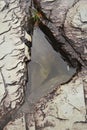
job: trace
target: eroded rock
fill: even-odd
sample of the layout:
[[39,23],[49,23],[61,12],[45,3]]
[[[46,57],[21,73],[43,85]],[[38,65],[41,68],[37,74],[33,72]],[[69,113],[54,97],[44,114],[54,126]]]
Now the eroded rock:
[[[70,59],[72,57],[78,60],[83,67],[81,68],[83,68],[71,81],[64,85],[60,85],[60,90],[59,87],[50,94],[47,96],[41,99],[36,106],[35,111],[35,118],[36,128],[34,129],[43,130],[55,130],[62,129],[60,130],[68,129],[72,130],[77,129],[82,129],[86,130],[87,128],[86,123],[85,125],[86,119],[86,111],[85,102],[87,105],[87,97],[86,99],[87,91],[87,80],[86,82],[87,74],[86,67],[87,57],[86,52],[87,54],[86,39],[86,16],[86,0],[76,1],[78,0],[72,1],[67,1],[69,0],[61,1],[55,0],[50,1],[46,0],[40,1],[42,0],[38,0],[36,1],[38,2],[34,1],[36,9],[41,11],[46,15],[45,19],[43,14],[43,16],[42,23],[44,18],[45,22],[42,24],[44,24],[50,29],[54,36],[57,40],[58,41],[64,44],[63,48],[67,53],[67,49],[71,56]],[[84,97],[84,91],[85,93],[85,100]]]
[[[74,8],[77,2],[77,6],[79,4],[78,0],[70,0],[72,1],[66,0],[61,1],[63,0],[58,1],[60,0],[53,1],[49,2],[51,1],[44,1],[38,0],[36,1],[38,2],[34,1],[35,3],[35,7],[39,10],[43,11],[44,15],[45,13],[45,18],[43,14],[42,13],[43,17],[43,18],[42,22],[48,27],[53,34],[53,36],[57,39],[58,43],[61,47],[60,47],[66,54],[70,61],[74,61],[71,63],[78,61],[82,66],[86,66],[86,63],[85,65],[84,60],[86,58],[82,58],[87,56],[85,56],[86,54],[82,57],[80,57],[80,53],[77,53],[81,51],[82,51],[82,55],[84,52],[82,48],[79,48],[78,43],[74,43],[73,42],[75,41],[71,40],[70,39],[68,36],[67,38],[66,32],[68,33],[69,32],[71,35],[72,30],[68,31],[68,30],[69,26],[68,25],[65,29],[65,24],[64,24],[66,20],[68,12],[73,9],[73,12],[74,13]],[[81,33],[81,32],[77,30],[78,34],[79,35],[75,34],[76,35],[79,37],[79,36]],[[86,53],[86,48],[84,45],[84,47]],[[80,43],[82,47],[82,42],[80,42]],[[78,47],[75,49],[76,45]],[[84,1],[81,2],[84,3]],[[72,43],[75,44],[73,45],[72,44]],[[73,47],[74,45],[75,45],[75,47]],[[72,40],[73,39],[75,38],[72,38]],[[49,17],[48,15],[49,13]],[[72,14],[74,15],[75,15],[75,14]],[[72,17],[71,19],[73,19]],[[66,29],[66,31],[64,30]],[[70,58],[69,56],[70,54]],[[86,6],[85,7],[86,9]],[[48,8],[49,7],[51,8]],[[85,11],[84,12],[85,14]],[[43,22],[44,21],[46,22]]]
[[[77,52],[80,53],[81,57],[84,61],[87,66],[87,1],[85,0],[79,2],[72,8],[71,8],[67,14],[64,26],[65,33],[67,37],[73,41],[72,45]],[[83,45],[84,43],[84,47]]]
[[[12,1],[14,0],[8,1],[8,5],[9,4],[7,7],[7,1],[1,0],[0,3],[0,114],[0,129],[4,128],[5,123],[3,122],[7,122],[6,123],[11,119],[9,116],[12,115],[12,111],[20,106],[24,101],[24,90],[26,82],[26,65],[24,60],[25,58],[25,44],[21,41],[20,37],[25,35],[21,28],[21,23],[23,19],[24,15],[20,7],[19,0]],[[8,114],[9,112],[9,115]]]
[[83,87],[83,83],[81,78],[74,78],[72,81],[67,84],[60,86],[60,89],[56,89],[58,90],[54,93],[53,98],[50,99],[50,97],[47,102],[47,98],[43,99],[42,98],[43,104],[42,103],[37,104],[35,114],[36,124],[36,128],[40,129],[41,130],[48,130],[55,129],[55,130],[59,129],[63,130],[64,129],[69,129],[71,130],[74,123],[76,122],[85,121],[85,116],[86,112],[85,109],[84,94]]
[[[32,117],[29,125],[29,129],[40,130],[58,130],[58,128],[62,130],[66,129],[67,130],[83,129],[86,130],[87,126],[85,124],[82,128],[81,124],[78,125],[78,122],[82,123],[82,124],[86,122],[85,115],[86,117],[86,111],[84,97],[84,93],[83,89],[85,86],[85,94],[87,91],[87,72],[85,68],[86,67],[87,57],[86,52],[87,54],[86,39],[86,25],[87,19],[86,12],[86,0],[81,0],[79,3],[78,0],[50,0],[51,1],[45,0],[37,0],[36,4],[39,9],[40,6],[41,11],[45,14],[46,18],[44,23],[50,30],[53,34],[57,41],[64,44],[63,48],[73,59],[77,59],[83,67],[80,73],[79,73],[69,82],[64,85],[61,85],[45,97],[40,100],[35,109],[35,113],[33,115],[33,120]],[[25,73],[25,68],[26,66],[24,61],[25,57],[24,51],[28,60],[31,58],[27,56],[28,48],[25,51],[25,45],[19,38],[25,34],[21,29],[21,21],[24,15],[23,13],[24,5],[21,0],[22,13],[19,4],[19,0],[14,0],[16,1],[11,0],[8,7],[4,1],[5,0],[0,0],[0,22],[5,28],[1,28],[0,39],[0,77],[1,81],[0,84],[3,90],[4,91],[0,91],[0,99],[1,103],[0,108],[0,130],[11,120],[11,111],[19,106],[23,103],[24,99],[24,88],[26,80]],[[23,126],[21,119],[11,122],[3,129],[15,129],[13,128],[19,129],[19,127]],[[3,124],[3,120],[7,120],[7,122]],[[25,122],[23,117],[23,123]],[[16,123],[19,122],[19,124]]]

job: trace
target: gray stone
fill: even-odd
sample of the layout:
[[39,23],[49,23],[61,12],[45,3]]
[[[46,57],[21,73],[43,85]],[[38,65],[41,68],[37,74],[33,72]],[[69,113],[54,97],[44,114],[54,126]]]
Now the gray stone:
[[5,126],[3,130],[26,130],[26,126],[25,117],[24,115],[18,118],[13,121],[9,122],[7,126]]
[[[64,26],[65,28],[65,32],[66,36],[74,42],[72,45],[75,49],[77,52],[81,54],[81,58],[85,61],[85,64],[87,60],[87,56],[84,50],[84,48],[87,44],[86,42],[87,40],[87,1],[83,0],[83,1],[78,2],[75,6],[71,8],[67,14]],[[83,44],[84,43],[84,46],[83,47]]]
[[[28,49],[20,39],[21,36],[24,36],[24,32],[21,32],[21,22],[25,14],[23,11],[25,6],[21,0],[22,7],[22,12],[19,6],[19,0],[11,0],[8,8],[4,8],[6,4],[4,0],[0,0],[0,29],[1,27],[0,34],[0,100],[1,104],[0,105],[0,128],[2,128],[2,121],[6,119],[3,115],[7,114],[6,117],[9,113],[10,115],[9,111],[19,107],[23,103],[24,99],[24,90],[26,79],[25,73],[26,71],[26,65],[24,61],[26,55],[28,61],[30,58],[28,54]],[[75,130],[75,129],[79,130],[81,129],[86,130],[87,128],[85,121],[86,111],[84,97],[84,93],[83,88],[87,86],[87,72],[85,68],[83,72],[83,68],[72,80],[67,83],[63,85],[58,86],[52,93],[41,99],[38,103],[35,108],[35,112],[28,125],[29,129],[32,130],[40,129],[41,130],[58,130],[58,129],[62,130],[66,129]],[[54,36],[58,41],[65,41],[61,35],[60,27],[63,25],[64,32],[65,38],[69,40],[69,44],[71,48],[66,49],[73,52],[68,52],[71,56],[77,59],[80,59],[80,55],[74,56],[74,54],[81,54],[81,59],[86,66],[87,56],[87,29],[87,10],[86,12],[87,6],[87,0],[81,0],[79,3],[78,0],[49,0],[51,1],[45,0],[36,0],[40,2],[41,9],[44,13],[48,19],[48,20],[44,22],[46,26],[50,29]],[[12,130],[17,129],[26,130],[25,125],[25,117],[23,116],[13,121],[9,122],[7,126],[3,130]],[[74,48],[75,53],[71,50]],[[67,47],[66,43],[64,47]],[[76,123],[80,121],[80,124]],[[83,66],[82,62],[80,62]],[[27,38],[31,39],[30,37]]]
[[[35,117],[36,121],[36,126],[44,130],[49,130],[53,129],[55,130],[62,129],[60,130],[69,129],[71,130],[73,125],[74,125],[74,122],[78,122],[85,121],[85,113],[86,115],[85,107],[84,96],[83,87],[83,83],[81,78],[74,78],[70,83],[63,85],[58,89],[57,90],[55,94],[54,92],[54,97],[48,102],[46,104],[46,100],[44,103],[44,99],[42,99],[43,103],[42,102],[40,107],[40,103],[37,104],[36,109]],[[42,109],[42,103],[44,107]]]
[[[67,53],[67,57],[69,55],[71,56],[70,60],[74,58],[74,59],[78,60],[78,62],[84,66],[86,66],[87,64],[87,55],[85,54],[84,53],[83,42],[86,47],[86,34],[87,30],[86,21],[86,3],[87,1],[85,0],[77,1],[79,0],[70,0],[72,1],[66,0],[55,0],[51,2],[38,0],[35,0],[35,4],[42,10],[45,15],[47,19],[44,18],[44,15],[42,21],[50,30],[61,45],[64,52]],[[79,54],[81,53],[81,59],[79,55]]]
[[71,76],[74,75],[75,71],[75,69],[70,67],[71,68],[67,70],[67,65],[68,65],[61,57],[61,55],[54,50],[49,41],[44,34],[40,29],[41,28],[38,27],[34,28],[34,31],[32,39],[33,39],[32,43],[31,52],[31,62],[29,66],[30,68],[29,75],[30,73],[30,79],[31,85],[30,82],[28,86],[30,90],[30,96],[29,94],[29,90],[27,93],[27,97],[28,101],[29,101],[33,104],[35,104],[41,97],[46,95],[48,93],[55,87],[60,84],[65,82],[68,81]]

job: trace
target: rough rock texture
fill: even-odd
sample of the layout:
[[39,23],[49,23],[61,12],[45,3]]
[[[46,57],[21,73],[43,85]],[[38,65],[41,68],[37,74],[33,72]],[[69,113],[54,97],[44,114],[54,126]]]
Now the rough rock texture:
[[[87,129],[86,121],[87,123],[87,111],[85,105],[87,105],[87,68],[86,70],[87,62],[87,48],[86,41],[87,37],[86,34],[87,28],[86,30],[87,18],[87,5],[86,7],[87,1],[85,0],[34,0],[34,4],[37,9],[41,11],[43,17],[42,22],[49,28],[53,35],[61,46],[61,47],[70,57],[70,58],[75,59],[80,63],[82,67],[81,72],[78,73],[72,80],[65,84],[59,86],[46,96],[39,101],[35,108],[35,113],[30,116],[27,121],[28,125],[27,124],[29,130],[83,130]],[[25,72],[26,73],[24,60],[26,55],[28,59],[30,58],[27,55],[28,47],[25,51],[25,45],[19,38],[24,35],[24,31],[21,28],[22,23],[24,16],[23,12],[25,4],[24,0],[20,1],[20,0],[9,0],[9,4],[7,0],[1,0],[0,3],[0,87],[0,130],[5,126],[7,122],[12,119],[11,115],[13,110],[19,106],[23,103],[24,95],[24,88],[26,80]],[[19,119],[17,121],[11,122],[3,129],[13,129],[13,124],[17,130],[16,126]],[[22,126],[21,121],[19,121],[20,127]],[[22,8],[22,13],[21,11]],[[84,94],[85,91],[85,96]]]
[[[0,0],[0,129],[2,129],[5,124],[5,122],[7,122],[11,119],[10,114],[12,114],[11,111],[18,107],[23,103],[24,99],[24,89],[26,81],[26,65],[24,59],[25,61],[25,45],[20,39],[21,36],[24,36],[24,32],[21,29],[22,22],[24,15],[21,9],[21,5],[19,2],[19,0],[12,0],[8,1]],[[29,57],[28,58],[29,60]]]
[[[80,35],[82,31],[79,29],[78,31],[75,26],[72,30],[72,24],[69,30],[69,26],[71,25],[67,23],[71,23],[70,21],[72,21],[74,16],[78,15],[78,12],[79,12],[83,12],[80,8],[77,12],[78,5],[80,7],[78,8],[84,7],[83,4],[85,4],[86,0],[82,0],[82,3],[77,0],[55,0],[57,1],[53,0],[49,1],[50,0],[34,0],[35,6],[37,9],[42,11],[43,19],[45,19],[45,22],[44,22],[46,26],[50,29],[54,36],[57,40],[60,45],[67,55],[70,55],[70,59],[73,58],[71,59],[76,59],[81,65],[86,66],[86,63],[83,62],[84,58],[79,56],[81,55],[77,52],[80,52],[83,56],[83,50],[80,51],[80,50],[78,51],[79,47],[78,49],[78,42],[77,44],[76,41],[71,41],[75,38],[72,37],[74,37],[73,33],[74,34],[74,28],[76,28],[75,30],[76,30],[75,32],[79,32],[75,34],[78,39],[79,39],[79,35]],[[85,17],[84,19],[86,19],[86,16],[87,15],[83,14],[87,12],[85,11],[84,12],[84,13],[82,13],[83,17]],[[79,43],[81,44],[80,47],[83,45],[82,41]],[[77,45],[76,49],[73,45],[73,43],[76,47]],[[86,53],[86,48],[84,45],[85,51]],[[70,11],[72,13],[72,17],[70,13]],[[45,18],[43,14],[43,12],[45,14]],[[83,9],[86,10],[86,6],[85,5],[85,9]],[[75,11],[76,9],[76,13],[75,15]],[[69,22],[65,22],[68,20]],[[83,32],[84,38],[85,36]],[[71,35],[70,39],[69,36],[70,35]],[[84,21],[83,24],[85,24]],[[70,17],[69,19],[67,18]],[[72,36],[71,34],[72,31]],[[78,22],[77,20],[76,22]],[[68,33],[69,35],[67,35]],[[70,40],[71,38],[72,40]],[[76,43],[76,45],[74,44]]]
[[49,95],[49,99],[48,98],[42,99],[43,101],[43,105],[42,103],[37,104],[36,109],[35,115],[36,123],[36,129],[45,130],[50,130],[52,129],[57,130],[59,129],[64,130],[69,129],[71,130],[73,126],[73,122],[74,123],[82,121],[84,122],[85,120],[85,113],[86,115],[85,106],[84,97],[83,86],[83,82],[81,78],[76,77],[70,82],[64,85],[60,86],[60,89],[57,89],[53,95],[53,96],[54,97],[50,97],[51,95]]
[[87,64],[87,50],[86,43],[87,39],[86,34],[87,29],[86,31],[87,7],[86,5],[87,1],[85,0],[70,0],[72,1],[66,0],[38,0],[34,0],[34,4],[38,11],[41,11],[43,17],[42,21],[51,31],[58,42],[59,43],[61,42],[63,50],[68,51],[68,53],[71,57],[70,58],[76,59],[81,64],[82,68],[80,72],[70,81],[66,84],[64,85],[60,85],[60,90],[59,87],[57,88],[45,97],[41,99],[38,103],[35,108],[35,112],[34,116],[35,120],[35,130],[63,130],[86,130],[87,128],[86,121],[87,123],[87,68],[86,70]]
[[23,114],[22,116],[18,118],[13,121],[10,121],[7,125],[3,130],[26,130],[26,126],[25,117]]
[[[81,1],[77,3],[74,7],[70,9],[66,16],[66,21],[65,19],[64,27],[65,33],[68,38],[73,41],[72,44],[72,45],[77,52],[77,54],[78,52],[85,63],[87,67],[87,1],[85,0],[81,0]],[[83,45],[84,43],[84,47]]]

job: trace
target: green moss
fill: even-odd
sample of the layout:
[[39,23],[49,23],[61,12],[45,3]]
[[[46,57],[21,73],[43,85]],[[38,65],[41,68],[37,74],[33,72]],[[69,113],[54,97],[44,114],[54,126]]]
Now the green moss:
[[38,11],[34,9],[32,13],[32,17],[35,23],[41,22],[40,21],[40,20],[42,16],[40,13],[39,11],[38,13]]

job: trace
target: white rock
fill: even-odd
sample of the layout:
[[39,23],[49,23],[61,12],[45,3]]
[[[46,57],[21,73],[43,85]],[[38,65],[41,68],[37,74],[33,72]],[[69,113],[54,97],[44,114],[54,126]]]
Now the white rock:
[[4,8],[6,4],[5,1],[1,0],[0,3],[0,11]]
[[28,61],[29,59],[30,61],[29,49],[25,44],[25,55]]
[[[59,105],[57,102],[57,106],[59,111],[59,117],[68,119],[72,119],[74,121],[80,121],[84,120],[83,121],[85,120],[85,116],[86,112],[85,111],[85,103],[84,99],[83,84],[82,79],[79,79],[74,82],[76,83],[71,83],[70,81],[70,83],[63,86],[62,85],[61,92],[62,90],[61,94],[58,99]],[[59,106],[61,107],[58,107]]]
[[[73,126],[74,122],[78,122],[83,121],[84,123],[85,119],[86,111],[84,97],[83,87],[83,83],[81,78],[76,78],[74,79],[70,82],[66,84],[61,86],[60,89],[57,90],[56,94],[53,99],[52,99],[48,102],[45,104],[45,109],[44,109],[40,111],[40,107],[37,112],[36,110],[35,116],[36,122],[36,123],[38,127],[43,127],[43,130],[59,130],[57,129],[62,130],[70,129],[71,130],[72,126]],[[37,103],[37,107],[38,109],[38,105]],[[43,116],[44,114],[45,116],[45,117]],[[47,128],[46,126],[47,123]]]
[[[2,108],[4,102],[4,107],[8,108],[10,105],[11,109],[13,109],[19,105],[23,103],[24,98],[24,88],[25,78],[23,77],[25,72],[25,64],[23,60],[24,60],[25,56],[24,51],[25,51],[25,47],[20,38],[21,35],[24,35],[23,33],[21,34],[21,23],[22,17],[25,15],[21,14],[21,10],[19,5],[19,1],[9,0],[4,2],[4,0],[0,0],[0,10],[4,7],[6,3],[5,2],[7,2],[11,3],[9,4],[9,8],[5,8],[2,12],[0,12],[0,48],[0,67],[2,67],[2,71],[5,82],[7,86],[5,87],[0,74],[0,102],[4,97],[4,101],[2,103]],[[7,97],[5,94],[5,88],[7,92]],[[19,11],[19,14],[18,12],[16,16],[16,12]],[[3,111],[4,115],[5,114],[4,112],[6,111]],[[0,118],[2,118],[1,116],[0,114]],[[14,84],[17,83],[18,85]]]
[[0,22],[0,34],[2,34],[9,31],[11,27],[10,27],[8,23],[4,23]]
[[16,106],[16,102],[14,100],[11,104],[11,108],[14,109]]
[[12,85],[14,86],[8,86],[7,88],[9,95],[12,94],[16,93],[17,91],[20,87],[19,85],[14,85],[16,86]]
[[25,30],[25,39],[26,39],[31,42],[31,37]]
[[81,123],[75,123],[72,128],[71,130],[87,130],[87,123],[83,123],[85,122]]
[[87,49],[85,45],[84,48],[84,53],[87,54]]

